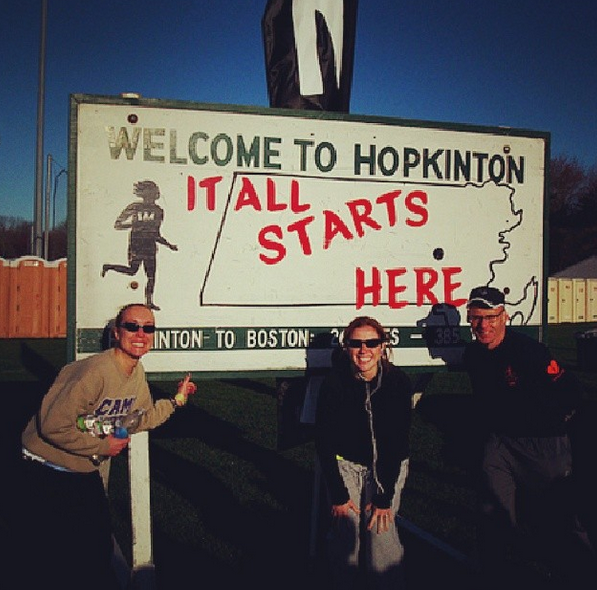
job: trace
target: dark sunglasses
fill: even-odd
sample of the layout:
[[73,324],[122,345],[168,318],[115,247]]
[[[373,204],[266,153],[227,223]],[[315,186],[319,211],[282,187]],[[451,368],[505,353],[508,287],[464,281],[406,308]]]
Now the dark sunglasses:
[[368,339],[364,340],[356,339],[347,339],[347,346],[350,348],[360,349],[363,344],[364,344],[366,348],[375,348],[379,346],[383,343],[383,340],[379,338],[372,339]]
[[137,323],[133,322],[124,322],[119,325],[130,333],[136,333],[140,328],[145,334],[150,334],[154,333],[156,329],[156,325],[141,325]]

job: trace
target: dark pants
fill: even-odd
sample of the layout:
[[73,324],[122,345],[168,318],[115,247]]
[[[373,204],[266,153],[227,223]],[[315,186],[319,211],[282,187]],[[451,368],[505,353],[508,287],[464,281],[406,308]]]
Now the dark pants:
[[58,587],[62,589],[114,589],[114,577],[111,567],[113,547],[109,506],[102,479],[98,472],[86,474],[59,471],[35,461],[23,460],[20,466],[18,509],[16,513],[16,542],[20,545],[19,557],[26,581],[24,587]]
[[507,554],[509,548],[526,549],[528,558],[541,560],[548,565],[555,578],[576,589],[597,587],[596,558],[586,532],[579,521],[574,500],[571,447],[567,437],[535,437],[515,438],[491,435],[485,447],[481,472],[480,513],[478,537],[481,568],[490,587],[506,587],[510,581]]

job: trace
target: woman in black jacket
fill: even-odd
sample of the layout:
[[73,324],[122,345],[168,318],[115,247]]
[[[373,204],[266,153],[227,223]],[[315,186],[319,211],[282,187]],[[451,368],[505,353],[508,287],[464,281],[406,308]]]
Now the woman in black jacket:
[[402,490],[408,473],[409,435],[412,401],[412,385],[407,375],[388,360],[389,345],[383,326],[372,317],[358,316],[345,328],[342,340],[344,354],[324,380],[319,394],[315,430],[316,450],[331,507],[331,524],[328,534],[328,554],[334,587],[351,590],[354,586],[359,566],[359,553],[364,557],[363,565],[375,588],[404,589],[403,559],[404,551],[395,522]]

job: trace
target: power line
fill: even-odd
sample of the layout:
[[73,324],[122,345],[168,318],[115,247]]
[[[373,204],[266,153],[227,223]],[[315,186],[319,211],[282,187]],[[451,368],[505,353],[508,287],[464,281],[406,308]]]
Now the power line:
[[66,168],[61,168],[57,175],[54,178],[54,184],[52,200],[53,199],[52,222],[52,230],[56,229],[55,228],[56,202],[56,196],[58,184],[59,177],[67,172]]
[[36,161],[35,170],[36,176],[33,239],[33,254],[41,258],[43,245],[42,227],[43,209],[43,140],[44,108],[45,86],[45,57],[46,35],[47,7],[47,0],[42,0],[41,5],[41,22],[40,45],[38,86],[37,140],[36,155]]

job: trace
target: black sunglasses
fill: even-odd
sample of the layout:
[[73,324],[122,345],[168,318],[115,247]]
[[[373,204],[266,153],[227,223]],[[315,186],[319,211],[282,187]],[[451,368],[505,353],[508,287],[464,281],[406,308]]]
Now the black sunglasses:
[[135,322],[123,322],[119,325],[130,333],[136,333],[140,328],[145,334],[150,334],[154,333],[156,329],[156,325],[141,325]]
[[347,339],[347,346],[350,348],[360,349],[363,344],[364,344],[366,348],[375,348],[379,346],[383,343],[383,340],[379,338],[372,339],[368,339],[364,340],[356,339]]

